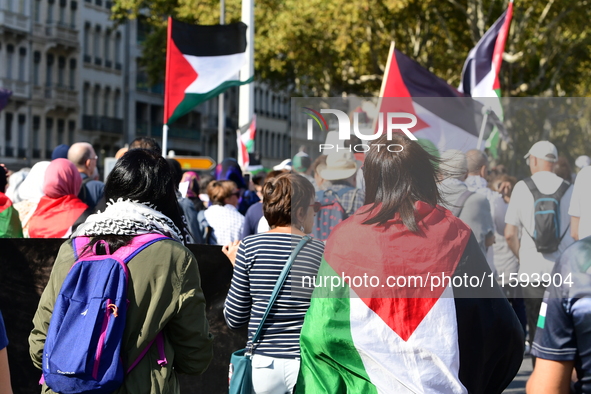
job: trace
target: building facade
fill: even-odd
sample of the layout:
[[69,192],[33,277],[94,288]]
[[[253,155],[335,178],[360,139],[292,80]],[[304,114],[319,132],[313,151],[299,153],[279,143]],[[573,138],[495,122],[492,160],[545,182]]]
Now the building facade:
[[[102,0],[0,0],[0,86],[14,92],[7,107],[0,112],[0,160],[12,169],[32,166],[37,161],[50,159],[52,150],[58,145],[86,141],[92,144],[100,158],[111,157],[122,147],[138,136],[152,136],[161,142],[163,111],[163,85],[149,86],[146,75],[139,62],[147,30],[141,19],[117,25],[109,19],[111,2]],[[286,95],[273,92],[262,83],[255,86],[255,112],[257,116],[256,150],[261,153],[265,167],[276,164],[291,154],[289,134],[289,101]],[[201,105],[169,128],[168,147],[178,155],[206,155],[217,159],[218,103],[216,98]],[[236,157],[236,134],[238,114],[238,88],[232,88],[225,93],[225,157]]]

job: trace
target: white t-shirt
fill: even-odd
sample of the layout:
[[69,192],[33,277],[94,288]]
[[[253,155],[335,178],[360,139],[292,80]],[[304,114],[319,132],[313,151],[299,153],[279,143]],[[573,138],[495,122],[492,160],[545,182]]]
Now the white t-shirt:
[[[516,226],[521,232],[521,241],[519,253],[520,266],[519,273],[526,273],[530,275],[534,273],[551,273],[555,262],[563,251],[574,242],[570,234],[570,225],[569,207],[573,189],[571,185],[560,201],[560,228],[561,234],[566,232],[556,252],[543,254],[537,251],[533,238],[528,234],[533,234],[535,226],[534,217],[534,197],[525,183],[521,181],[516,184],[512,194],[505,218],[506,223]],[[532,178],[539,191],[544,194],[552,194],[558,189],[563,180],[555,174],[547,171],[542,171],[534,174]]]
[[584,167],[579,173],[576,178],[569,210],[568,212],[570,216],[579,217],[580,219],[578,232],[580,240],[591,235],[591,173],[591,167]]

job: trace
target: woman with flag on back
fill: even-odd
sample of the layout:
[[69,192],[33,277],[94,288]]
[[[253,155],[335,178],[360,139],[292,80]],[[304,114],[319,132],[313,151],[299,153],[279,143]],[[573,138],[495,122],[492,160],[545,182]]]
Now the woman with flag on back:
[[[366,205],[334,229],[327,242],[316,285],[301,333],[301,369],[296,388],[297,393],[500,393],[511,381],[520,367],[523,351],[523,333],[517,318],[498,287],[470,228],[437,203],[441,200],[437,187],[436,160],[416,142],[396,134],[389,142],[384,135],[375,144],[396,143],[404,147],[400,153],[372,150],[366,157],[363,168],[366,185]],[[457,279],[477,277],[486,279],[481,289],[468,286],[452,287]]]

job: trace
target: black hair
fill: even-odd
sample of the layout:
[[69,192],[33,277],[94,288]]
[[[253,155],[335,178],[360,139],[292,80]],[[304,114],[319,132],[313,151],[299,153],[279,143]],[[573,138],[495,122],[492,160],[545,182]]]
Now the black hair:
[[4,166],[0,165],[0,193],[4,193],[5,192],[8,181],[7,174],[6,170]]
[[152,150],[158,154],[158,155],[162,155],[162,150],[158,142],[154,138],[148,137],[137,137],[131,142],[129,146],[129,150],[136,149],[147,149]]
[[[419,143],[399,134],[394,134],[390,141],[385,134],[374,142],[375,147],[382,143],[382,149],[372,149],[366,156],[363,167],[366,190],[365,204],[374,204],[365,212],[371,212],[379,206],[379,210],[376,214],[372,214],[363,224],[373,224],[384,225],[393,218],[398,212],[402,221],[409,230],[415,232],[419,230],[415,220],[414,205],[416,201],[422,201],[434,207],[442,200],[437,185],[437,174],[436,166],[439,160],[423,149]],[[398,144],[404,148],[398,153],[391,152],[384,147],[394,144]],[[397,146],[395,150],[400,150]]]
[[175,188],[177,188],[180,183],[182,179],[183,173],[180,163],[176,160],[172,158],[167,158],[166,160],[170,167],[173,180],[175,184]]
[[[155,151],[147,149],[132,149],[125,153],[117,162],[107,178],[104,190],[106,201],[122,199],[136,201],[150,206],[163,214],[172,220],[181,233],[181,237],[185,240],[186,230],[181,211],[176,197],[174,181],[171,176],[171,170],[166,160]],[[100,240],[105,240],[109,245],[111,253],[130,242],[133,236],[106,235],[93,238],[90,247]]]

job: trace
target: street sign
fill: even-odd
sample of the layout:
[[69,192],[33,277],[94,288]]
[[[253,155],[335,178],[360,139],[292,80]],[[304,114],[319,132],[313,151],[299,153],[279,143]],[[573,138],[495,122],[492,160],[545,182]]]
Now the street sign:
[[213,169],[216,165],[216,163],[211,157],[203,156],[174,156],[174,159],[179,162],[183,170],[204,170],[204,171]]

